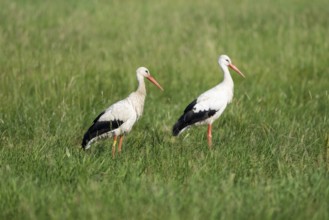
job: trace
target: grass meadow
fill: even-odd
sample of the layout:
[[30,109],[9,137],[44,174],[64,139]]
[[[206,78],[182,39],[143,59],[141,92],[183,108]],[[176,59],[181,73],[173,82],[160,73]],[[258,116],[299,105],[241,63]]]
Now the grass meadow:
[[[105,0],[58,1],[1,0],[0,23],[0,219],[329,219],[329,2],[325,0],[271,0],[194,1],[183,0],[153,1]],[[114,159],[110,156],[112,140],[99,142],[86,152],[80,150],[82,136],[95,117],[110,104],[125,97],[137,87],[135,71],[140,66],[146,66],[166,91],[162,92],[146,81],[148,93],[143,116],[124,140],[122,154]],[[187,131],[177,138],[171,137],[171,129],[186,105],[198,95],[221,81],[223,76],[216,62],[219,54],[228,54],[236,66],[246,75],[245,79],[231,71],[235,86],[235,97],[219,120],[213,124],[213,151],[207,149],[206,127],[196,127]]]

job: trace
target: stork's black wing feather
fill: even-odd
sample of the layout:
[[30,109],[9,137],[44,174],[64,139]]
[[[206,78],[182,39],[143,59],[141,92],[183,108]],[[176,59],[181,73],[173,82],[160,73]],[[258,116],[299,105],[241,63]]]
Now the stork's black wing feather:
[[[180,131],[189,126],[201,121],[205,120],[213,115],[218,111],[210,109],[208,110],[196,112],[193,111],[193,107],[192,107],[190,106],[194,103],[193,102],[185,109],[184,114],[180,117],[176,123],[173,128],[173,135],[176,136],[180,133]],[[192,105],[194,106],[196,104]],[[190,108],[190,110],[187,109]]]
[[98,136],[113,130],[117,128],[123,124],[123,121],[119,120],[105,121],[98,121],[98,120],[104,112],[103,112],[95,119],[93,125],[88,129],[83,138],[82,143],[82,148],[86,148],[85,147],[91,139],[92,139]]
[[197,99],[193,100],[186,108],[185,107],[184,114],[193,109],[193,108],[196,104],[197,103]]
[[99,119],[105,112],[106,111],[101,112],[93,121],[93,123],[96,123]]

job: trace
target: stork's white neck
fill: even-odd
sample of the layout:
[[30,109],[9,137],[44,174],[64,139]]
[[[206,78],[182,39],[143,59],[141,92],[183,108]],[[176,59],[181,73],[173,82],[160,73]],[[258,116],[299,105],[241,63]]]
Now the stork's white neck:
[[137,75],[137,79],[139,84],[137,90],[129,95],[128,100],[130,101],[136,112],[137,119],[142,115],[143,111],[146,94],[146,89],[145,85],[144,78],[143,76]]
[[144,77],[139,75],[138,74],[137,79],[139,84],[138,85],[138,89],[137,87],[136,93],[138,93],[143,96],[146,96],[146,89],[144,79]]
[[218,84],[217,88],[221,91],[226,93],[227,103],[230,103],[232,101],[233,97],[233,93],[234,85],[233,80],[231,76],[229,71],[228,66],[227,66],[223,64],[219,64],[224,74],[224,78],[222,82],[219,84]]
[[219,64],[224,74],[224,78],[221,84],[224,84],[229,87],[233,89],[234,85],[233,80],[231,76],[229,71],[228,66],[227,66],[223,64]]

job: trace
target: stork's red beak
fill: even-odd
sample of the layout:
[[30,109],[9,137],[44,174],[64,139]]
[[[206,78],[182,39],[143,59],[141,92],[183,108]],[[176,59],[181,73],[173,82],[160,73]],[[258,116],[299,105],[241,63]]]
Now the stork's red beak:
[[145,77],[160,89],[160,90],[165,91],[163,89],[157,81],[150,75],[149,76]]
[[233,64],[229,64],[228,66],[239,74],[243,77],[245,78],[244,74],[235,66]]

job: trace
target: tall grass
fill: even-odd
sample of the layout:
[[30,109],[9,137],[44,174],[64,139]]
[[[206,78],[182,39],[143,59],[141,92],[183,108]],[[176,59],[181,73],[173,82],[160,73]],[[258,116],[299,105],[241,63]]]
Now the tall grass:
[[[329,5],[327,1],[254,1],[191,1],[182,0],[157,2],[153,1],[16,1],[2,0],[0,13],[0,219],[213,219],[329,219],[329,97],[328,93]],[[111,140],[99,142],[86,152],[79,150],[82,135],[97,114],[112,103],[126,96],[137,87],[135,72],[138,66],[146,66],[165,89],[163,93],[150,84],[147,85],[148,93],[144,114],[124,141],[122,155],[111,159]],[[171,137],[171,128],[186,105],[202,92],[220,82],[222,76],[216,63],[218,54],[229,54],[233,62],[247,75],[245,80],[232,72],[235,83],[235,99],[214,126],[214,150],[208,151],[204,126],[190,129],[178,138]]]

